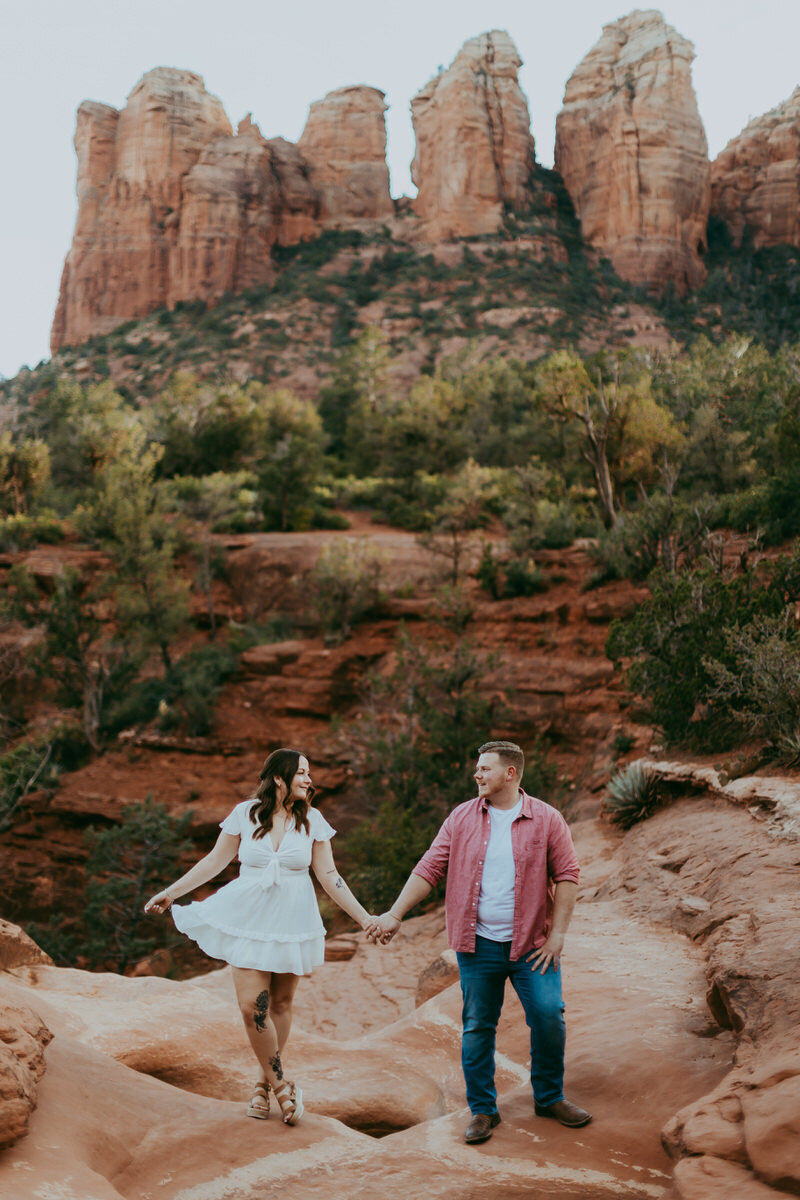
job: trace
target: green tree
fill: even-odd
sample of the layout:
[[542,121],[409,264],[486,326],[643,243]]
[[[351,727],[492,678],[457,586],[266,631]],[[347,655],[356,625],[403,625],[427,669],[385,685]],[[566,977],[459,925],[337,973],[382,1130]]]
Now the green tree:
[[170,480],[166,493],[165,505],[192,521],[198,557],[198,582],[205,597],[211,636],[216,637],[217,622],[213,599],[214,559],[214,530],[220,527],[229,527],[232,522],[252,522],[256,497],[255,478],[249,471],[219,472],[201,477],[187,476],[175,476]]
[[367,326],[337,362],[330,382],[321,390],[319,410],[330,445],[331,454],[358,474],[374,474],[371,451],[367,445],[375,429],[379,427],[383,416],[395,402],[394,362],[387,337],[376,327]]
[[170,644],[186,624],[188,587],[175,571],[175,536],[167,517],[164,489],[156,484],[155,473],[161,454],[160,448],[149,444],[144,424],[138,422],[128,426],[125,449],[97,473],[95,489],[79,515],[81,528],[96,537],[115,561],[117,581],[116,597],[118,617],[124,628],[135,632],[144,645],[157,646],[166,670],[172,666]]
[[177,940],[169,924],[156,922],[142,911],[146,900],[163,886],[165,879],[177,873],[180,856],[191,852],[192,844],[185,836],[191,814],[187,813],[177,819],[149,796],[145,801],[125,806],[119,821],[107,828],[86,830],[85,841],[89,851],[86,867],[86,888],[79,918],[56,916],[47,927],[29,926],[30,934],[62,965],[73,965],[78,958],[87,959],[91,968],[123,973],[138,960],[162,946],[172,944]]
[[487,524],[493,508],[497,507],[498,485],[495,473],[488,468],[478,466],[473,460],[468,460],[449,482],[445,498],[434,511],[430,528],[418,535],[417,542],[445,562],[445,580],[454,587],[462,582],[463,573],[471,568],[475,554],[473,532]]
[[15,441],[10,432],[0,433],[0,513],[25,514],[34,505],[44,491],[50,476],[50,456],[46,444],[38,438],[25,438]]
[[264,390],[259,400],[257,433],[259,450],[258,481],[260,501],[267,528],[283,531],[308,528],[313,523],[315,490],[321,477],[325,437],[320,414],[309,401],[302,400],[286,389],[271,391]]
[[231,381],[219,384],[198,380],[191,372],[181,371],[173,376],[148,411],[148,422],[154,438],[164,448],[158,464],[158,476],[170,478],[175,475],[202,476],[253,464],[259,395],[257,388],[241,386]]
[[324,547],[311,573],[312,603],[316,615],[329,638],[339,641],[349,636],[354,624],[374,610],[378,604],[385,561],[385,555],[365,539],[344,538],[335,540]]
[[41,678],[55,681],[58,702],[79,712],[83,731],[91,747],[96,751],[100,749],[100,732],[104,710],[117,693],[135,676],[139,664],[136,656],[113,621],[113,595],[106,588],[97,586],[70,567],[58,575],[50,592],[43,591],[23,566],[17,564],[9,570],[4,615],[31,627],[41,627],[42,635],[29,651],[29,663]]
[[715,682],[722,667],[736,673],[740,668],[731,631],[752,625],[760,617],[780,617],[788,606],[800,601],[800,553],[780,561],[758,572],[744,567],[729,576],[705,566],[674,575],[659,569],[649,577],[650,595],[630,617],[612,622],[605,649],[612,661],[625,663],[627,688],[644,700],[647,718],[660,726],[671,743],[689,742],[697,746],[724,746],[731,737],[733,726],[728,705],[714,703]]
[[478,654],[466,634],[472,613],[458,592],[448,593],[440,615],[442,634],[432,641],[415,641],[402,629],[397,638],[395,666],[388,676],[372,678],[359,719],[344,731],[359,777],[360,801],[368,815],[347,840],[348,869],[368,907],[386,907],[408,876],[409,866],[424,851],[448,810],[472,793],[475,755],[479,745],[488,739],[501,710],[496,699],[488,697],[482,684],[486,671],[495,664]]
[[649,375],[635,359],[618,357],[606,362],[602,357],[594,364],[591,377],[585,364],[571,351],[561,350],[550,355],[537,369],[537,380],[542,403],[559,420],[579,425],[582,430],[583,456],[593,473],[604,524],[611,529],[618,517],[616,493],[622,485],[634,483],[642,491],[652,483],[659,457],[677,450],[682,442],[682,437],[668,410],[658,404],[652,395]]

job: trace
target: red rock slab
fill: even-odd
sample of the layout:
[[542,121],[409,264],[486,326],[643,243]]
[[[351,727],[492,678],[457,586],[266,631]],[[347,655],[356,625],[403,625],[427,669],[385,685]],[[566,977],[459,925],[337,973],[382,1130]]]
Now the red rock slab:
[[27,1133],[29,1118],[37,1103],[37,1085],[45,1070],[44,1050],[53,1035],[35,1011],[24,1005],[3,1004],[0,1008],[0,1148],[13,1145]]
[[372,1140],[353,1133],[338,1123],[310,1114],[292,1129],[276,1118],[259,1122],[243,1117],[243,1106],[182,1092],[128,1068],[78,1042],[61,1036],[48,1051],[48,1069],[29,1137],[5,1155],[0,1163],[0,1192],[5,1200],[28,1200],[39,1195],[67,1200],[141,1200],[145,1196],[167,1200],[268,1195],[291,1161],[296,1173],[328,1161],[353,1161],[362,1147],[372,1148]]

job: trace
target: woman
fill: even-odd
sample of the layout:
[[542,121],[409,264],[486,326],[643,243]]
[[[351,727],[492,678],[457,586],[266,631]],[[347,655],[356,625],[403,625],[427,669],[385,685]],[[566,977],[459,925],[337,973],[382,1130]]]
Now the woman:
[[145,912],[162,913],[172,906],[173,901],[214,878],[238,854],[241,865],[239,876],[205,900],[171,908],[175,925],[211,956],[231,964],[236,992],[247,1034],[262,1071],[247,1109],[248,1115],[264,1120],[269,1115],[269,1089],[273,1090],[286,1124],[296,1125],[303,1111],[302,1091],[284,1077],[281,1053],[290,1032],[293,998],[300,977],[324,961],[324,930],[308,869],[310,865],[326,893],[363,928],[375,932],[378,923],[357,901],[335,868],[329,839],[336,833],[319,811],[310,806],[313,790],[308,760],[300,751],[283,748],[271,753],[264,764],[255,798],[238,804],[221,823],[222,831],[213,849],[180,879],[152,897],[145,906]]

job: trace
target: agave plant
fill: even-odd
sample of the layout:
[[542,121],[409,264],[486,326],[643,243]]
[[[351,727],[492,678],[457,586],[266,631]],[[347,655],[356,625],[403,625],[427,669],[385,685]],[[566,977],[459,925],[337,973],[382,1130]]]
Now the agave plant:
[[603,808],[612,822],[626,829],[651,815],[660,802],[657,776],[641,761],[634,761],[614,775],[609,782]]

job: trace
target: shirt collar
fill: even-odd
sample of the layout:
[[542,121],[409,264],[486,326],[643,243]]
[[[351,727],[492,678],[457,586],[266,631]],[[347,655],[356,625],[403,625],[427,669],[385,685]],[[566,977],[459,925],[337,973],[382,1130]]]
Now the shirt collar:
[[[520,789],[520,794],[522,801],[522,807],[520,815],[529,818],[533,818],[532,805],[532,797],[526,793],[523,789]],[[490,806],[485,798],[478,797],[480,812],[489,812]]]

